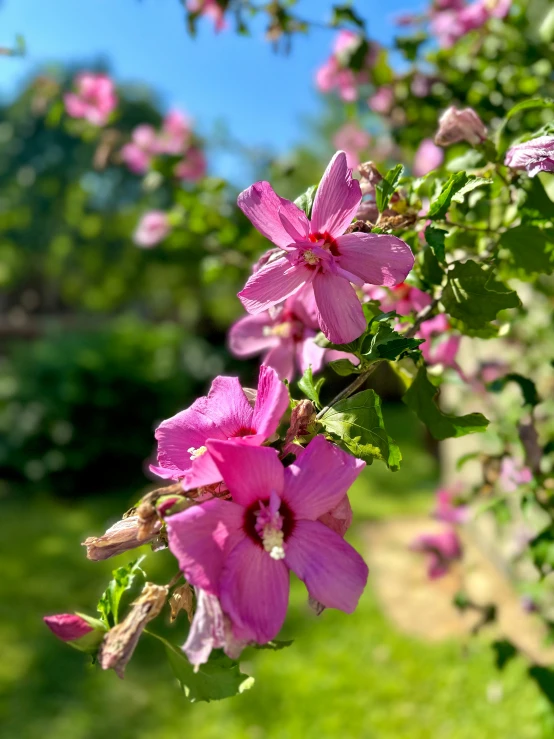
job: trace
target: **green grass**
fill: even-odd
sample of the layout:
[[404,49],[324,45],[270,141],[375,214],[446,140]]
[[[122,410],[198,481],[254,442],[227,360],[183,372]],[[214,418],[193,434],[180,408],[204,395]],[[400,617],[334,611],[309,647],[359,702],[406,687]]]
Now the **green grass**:
[[[75,610],[91,612],[112,568],[130,559],[124,556],[107,563],[88,563],[79,544],[88,534],[97,533],[128,504],[126,500],[90,499],[71,504],[45,499],[25,499],[12,496],[2,503],[2,550],[0,556],[0,697],[1,736],[10,739],[92,739],[98,737],[125,739],[265,739],[390,739],[538,739],[547,736],[547,707],[536,686],[525,677],[525,666],[515,659],[502,674],[495,670],[490,650],[484,642],[474,641],[466,651],[456,641],[431,645],[398,633],[382,615],[370,586],[353,616],[328,611],[316,618],[307,607],[303,584],[293,581],[290,612],[282,636],[296,640],[292,647],[278,652],[247,650],[243,656],[245,669],[256,677],[255,687],[240,697],[222,702],[190,705],[176,687],[162,651],[153,640],[143,639],[123,681],[88,664],[86,657],[57,641],[42,624],[42,614]],[[418,425],[409,423],[404,413],[394,408],[385,410],[391,433],[400,442],[409,472],[389,473],[377,462],[367,470],[352,495],[359,526],[353,530],[353,541],[360,546],[359,525],[363,519],[427,511],[436,481],[436,464],[423,449]],[[152,580],[165,583],[176,569],[168,553],[148,554],[146,567]],[[496,704],[486,699],[491,686],[502,687],[502,699]],[[173,628],[176,643],[184,638],[187,624],[180,619]]]

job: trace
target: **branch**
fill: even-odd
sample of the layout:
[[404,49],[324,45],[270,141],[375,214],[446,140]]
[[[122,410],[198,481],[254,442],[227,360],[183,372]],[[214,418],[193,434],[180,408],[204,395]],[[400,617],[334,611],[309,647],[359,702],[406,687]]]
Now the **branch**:
[[378,360],[370,365],[367,369],[360,373],[356,379],[349,385],[334,397],[327,406],[326,406],[317,414],[316,419],[320,419],[327,411],[337,403],[353,394],[356,390],[362,386],[369,377],[384,360]]
[[406,338],[413,338],[419,329],[422,323],[428,319],[435,310],[439,302],[440,298],[435,298],[433,302],[421,311],[416,317],[416,319],[413,325],[403,336]]

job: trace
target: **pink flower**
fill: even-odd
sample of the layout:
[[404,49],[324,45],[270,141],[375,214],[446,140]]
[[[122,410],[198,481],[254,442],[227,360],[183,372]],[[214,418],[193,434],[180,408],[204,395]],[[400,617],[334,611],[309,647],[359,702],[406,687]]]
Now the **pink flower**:
[[364,292],[370,299],[379,301],[381,309],[385,312],[394,311],[402,316],[408,316],[413,312],[418,313],[432,303],[432,298],[427,294],[417,288],[406,283],[402,282],[388,290],[382,288],[369,286],[364,286]]
[[478,0],[469,5],[464,4],[463,0],[445,0],[444,2],[436,3],[431,12],[431,30],[437,36],[440,47],[449,48],[459,39],[471,31],[480,28],[491,18],[504,18],[509,12],[512,0]]
[[316,519],[336,507],[365,465],[318,435],[312,440],[296,464],[283,468],[275,449],[247,446],[225,441],[209,441],[208,446],[234,501],[215,499],[176,514],[167,520],[169,545],[188,581],[219,598],[224,613],[231,619],[235,639],[263,643],[275,638],[284,621],[288,603],[290,569],[306,584],[310,596],[326,606],[352,613],[367,582],[367,567],[357,552],[339,535]]
[[469,510],[466,505],[458,505],[456,501],[461,491],[461,484],[457,484],[447,488],[440,488],[436,493],[436,506],[433,514],[435,518],[446,523],[455,524],[463,524],[468,520]]
[[438,130],[435,136],[435,144],[443,147],[458,142],[465,141],[474,146],[486,140],[487,136],[487,128],[474,110],[470,108],[459,110],[455,106],[451,106],[440,116]]
[[139,246],[148,248],[154,246],[167,237],[171,229],[168,216],[164,211],[153,210],[143,214],[135,231],[133,238],[135,243]]
[[184,158],[175,167],[175,175],[180,179],[187,180],[193,182],[197,181],[206,175],[206,161],[204,153],[200,148],[193,146],[188,149]]
[[462,558],[462,546],[459,537],[454,529],[448,528],[439,533],[433,534],[424,534],[419,536],[412,543],[410,548],[414,551],[421,552],[427,554],[427,574],[430,579],[436,579],[448,574],[451,563]]
[[332,55],[316,72],[316,83],[319,90],[326,93],[337,88],[341,99],[348,102],[352,102],[358,98],[358,87],[369,82],[368,70],[372,67],[375,60],[376,46],[370,46],[364,62],[363,69],[355,72],[349,68],[350,58],[361,42],[361,37],[352,31],[341,30],[336,37]]
[[390,111],[395,101],[395,97],[394,90],[389,86],[382,86],[367,100],[369,108],[375,112],[387,115]]
[[130,170],[136,174],[142,174],[148,170],[152,158],[157,150],[157,134],[155,130],[152,126],[145,124],[141,124],[132,131],[131,142],[123,146],[121,150],[121,158]]
[[260,233],[282,249],[285,255],[268,263],[251,276],[239,296],[247,311],[256,315],[281,302],[307,284],[313,284],[319,327],[332,343],[344,343],[354,340],[365,330],[366,322],[361,305],[351,282],[361,286],[366,283],[392,286],[403,280],[412,268],[414,260],[410,247],[397,237],[359,232],[343,235],[357,211],[362,198],[359,182],[353,179],[344,152],[337,152],[327,168],[319,185],[313,205],[311,222],[296,205],[278,196],[267,182],[258,182],[239,195],[238,205]]
[[178,155],[184,151],[189,141],[191,134],[191,122],[184,114],[179,111],[172,111],[165,116],[161,130],[156,142],[157,150],[161,153],[173,155]]
[[514,169],[525,169],[531,178],[535,176],[542,171],[550,172],[554,171],[554,135],[546,135],[517,144],[511,147],[508,151],[505,158],[505,165]]
[[420,177],[425,175],[437,168],[440,167],[444,159],[444,152],[430,139],[423,139],[415,154],[413,168],[413,173],[415,177]]
[[215,439],[233,440],[238,444],[256,446],[263,444],[277,429],[281,418],[289,404],[288,391],[272,368],[262,365],[260,369],[257,394],[254,409],[250,404],[237,378],[220,376],[213,381],[208,396],[197,399],[189,408],[162,422],[155,433],[158,444],[158,467],[150,466],[151,471],[166,479],[183,480],[183,488],[187,490],[220,482],[222,477],[207,446],[208,441]]
[[89,625],[85,619],[75,614],[58,614],[51,616],[46,616],[42,619],[54,635],[64,641],[72,641],[77,640],[93,631],[93,627]]
[[301,375],[310,365],[314,374],[320,370],[325,359],[349,358],[355,365],[360,361],[355,357],[342,352],[320,348],[314,341],[318,331],[317,311],[311,286],[307,286],[294,295],[288,298],[283,305],[256,315],[248,315],[238,320],[231,328],[229,334],[229,349],[236,357],[247,358],[263,353],[263,364],[274,368],[281,379],[293,380],[299,370]]
[[337,132],[333,138],[333,143],[336,148],[340,150],[344,150],[346,154],[348,167],[352,169],[356,168],[360,163],[360,153],[368,147],[371,141],[371,136],[355,123],[345,123]]
[[75,78],[74,85],[77,92],[67,93],[64,98],[66,112],[73,118],[82,118],[97,126],[103,126],[117,105],[117,98],[113,81],[108,76],[100,74],[82,73]]
[[425,342],[419,346],[425,360],[430,365],[440,364],[446,367],[452,367],[460,371],[459,367],[455,360],[461,341],[461,337],[447,332],[451,329],[447,319],[442,313],[422,323],[419,330],[416,335],[419,338],[424,338]]
[[186,4],[189,11],[195,13],[211,18],[213,20],[215,29],[218,32],[225,28],[226,24],[225,19],[225,12],[217,0],[188,0]]
[[501,467],[499,479],[499,483],[500,487],[504,492],[509,493],[515,492],[519,486],[530,483],[533,478],[532,472],[529,468],[518,463],[512,457],[504,457],[501,462]]

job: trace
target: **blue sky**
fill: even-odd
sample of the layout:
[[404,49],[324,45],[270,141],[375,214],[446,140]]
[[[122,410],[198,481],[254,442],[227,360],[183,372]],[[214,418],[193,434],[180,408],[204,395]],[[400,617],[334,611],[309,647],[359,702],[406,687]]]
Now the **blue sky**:
[[[178,0],[4,0],[0,5],[0,45],[12,45],[16,34],[24,34],[28,50],[25,58],[1,58],[0,63],[0,90],[3,97],[12,95],[27,75],[44,63],[71,62],[85,66],[99,59],[107,60],[116,79],[121,82],[143,82],[156,89],[164,106],[182,108],[193,116],[200,131],[210,132],[217,121],[224,121],[235,138],[250,146],[268,146],[277,151],[284,151],[302,137],[302,117],[316,115],[320,104],[313,82],[314,70],[327,58],[334,33],[325,29],[312,31],[308,37],[295,37],[290,55],[276,54],[260,32],[249,38],[239,37],[231,29],[215,35],[210,20],[203,20],[197,39],[191,39],[185,31],[183,8]],[[395,33],[393,18],[398,12],[422,7],[422,0],[358,0],[356,5],[366,17],[372,37],[388,44]],[[331,0],[301,0],[297,7],[298,15],[322,22],[327,19]],[[232,161],[223,159],[213,162],[217,172],[228,176]]]

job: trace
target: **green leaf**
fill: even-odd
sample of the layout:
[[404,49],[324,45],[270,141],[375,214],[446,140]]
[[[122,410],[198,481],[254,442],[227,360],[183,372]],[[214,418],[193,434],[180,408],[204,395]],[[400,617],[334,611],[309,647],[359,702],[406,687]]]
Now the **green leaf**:
[[552,526],[548,526],[529,542],[531,556],[536,567],[542,572],[548,572],[554,569],[554,531]]
[[361,29],[365,29],[365,22],[361,16],[348,4],[341,5],[334,5],[332,8],[331,26],[339,26],[347,23],[351,23]]
[[[370,327],[370,332],[364,342],[363,347],[362,354],[366,362],[373,362],[382,359],[386,359],[391,361],[399,359],[411,351],[418,349],[419,345],[424,342],[424,339],[406,338],[393,329],[385,320],[379,320],[375,319],[373,323]],[[369,342],[369,347],[365,347]],[[388,314],[382,314],[384,317]]]
[[429,246],[425,246],[419,253],[417,257],[420,269],[420,275],[422,280],[427,286],[432,287],[441,284],[444,276],[444,272],[433,251]]
[[493,392],[499,392],[510,382],[514,382],[518,384],[521,390],[524,400],[524,405],[528,404],[533,407],[539,404],[540,400],[535,383],[528,378],[516,373],[510,373],[502,377],[497,379],[487,384],[487,388]]
[[98,604],[97,609],[106,625],[110,628],[123,620],[130,606],[142,591],[146,580],[146,575],[139,565],[145,557],[141,558],[113,571],[113,577]]
[[453,269],[447,273],[447,283],[443,291],[441,300],[447,313],[458,321],[457,326],[466,333],[471,335],[472,331],[486,330],[490,328],[490,321],[495,320],[499,311],[506,309],[519,307],[521,303],[516,293],[501,282],[495,279],[493,273],[472,260],[464,263],[456,263]]
[[506,134],[506,126],[509,120],[522,111],[533,109],[543,109],[554,108],[554,100],[546,98],[533,98],[519,102],[509,110],[502,122],[497,131],[498,151],[500,156],[504,155],[509,145],[509,140]]
[[476,149],[470,148],[463,154],[447,162],[446,169],[450,172],[455,172],[464,171],[477,168],[483,165],[485,161],[485,159],[482,152]]
[[402,52],[406,60],[412,62],[416,60],[421,46],[427,39],[427,35],[421,32],[420,33],[416,33],[409,36],[401,37],[398,36],[394,38],[395,47]]
[[324,378],[320,378],[316,383],[314,380],[311,366],[309,366],[304,373],[302,377],[298,382],[298,386],[305,396],[315,404],[317,408],[321,408],[320,395],[320,389],[324,382]]
[[391,470],[395,471],[399,469],[402,456],[399,448],[386,432],[382,414],[380,398],[373,390],[367,389],[353,396],[340,401],[328,410],[320,420],[326,431],[331,436],[355,456],[364,460],[370,465],[374,458],[384,461]]
[[440,262],[445,262],[445,239],[449,232],[429,224],[425,230],[425,237],[428,245],[431,247],[436,258]]
[[520,211],[522,222],[526,223],[530,221],[545,223],[554,220],[554,202],[551,200],[539,178],[530,178],[524,182],[524,188],[526,195],[525,203],[521,207]]
[[347,376],[358,373],[360,371],[358,367],[354,365],[347,358],[341,359],[329,362],[329,366],[334,370],[334,372],[340,376]]
[[397,188],[404,170],[403,164],[399,164],[387,172],[383,179],[376,184],[375,189],[375,198],[377,207],[380,212],[383,212],[388,207],[391,198]]
[[403,397],[403,402],[413,411],[428,428],[432,436],[438,440],[463,436],[471,433],[482,432],[487,428],[489,422],[481,413],[474,413],[462,416],[457,416],[443,413],[437,404],[439,391],[429,380],[425,367],[420,367],[415,379]]
[[509,251],[508,263],[510,267],[518,271],[521,279],[532,279],[535,274],[550,274],[554,269],[554,229],[542,230],[536,226],[528,225],[520,225],[503,233],[500,238],[500,245]]
[[468,175],[464,172],[458,172],[451,175],[447,182],[444,184],[440,193],[431,203],[427,217],[431,219],[444,219],[452,202],[462,203],[465,195],[478,187],[491,184],[492,180],[472,175]]
[[469,179],[468,175],[464,172],[453,173],[448,180],[443,186],[440,193],[431,203],[427,217],[433,219],[442,219],[446,216],[454,195],[464,187],[468,183]]
[[316,185],[311,185],[303,194],[296,198],[294,202],[296,206],[303,210],[307,217],[307,218],[311,218],[311,214],[318,186]]
[[206,664],[200,665],[196,673],[181,649],[180,649],[158,635],[148,632],[164,643],[171,668],[187,698],[191,702],[219,700],[237,695],[251,688],[254,683],[254,678],[241,673],[238,662],[230,659],[219,650],[213,650]]

